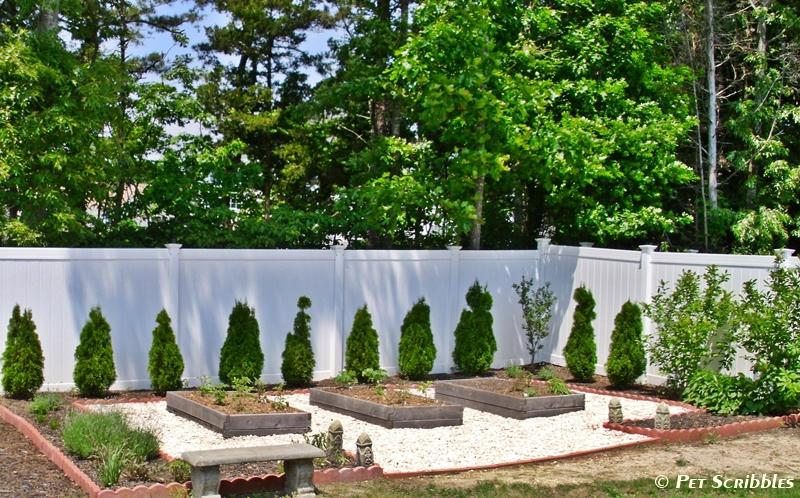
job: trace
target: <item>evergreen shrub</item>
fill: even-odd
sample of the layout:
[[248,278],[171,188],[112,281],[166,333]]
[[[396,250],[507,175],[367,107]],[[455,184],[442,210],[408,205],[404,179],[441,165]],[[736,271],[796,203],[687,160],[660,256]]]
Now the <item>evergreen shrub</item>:
[[79,344],[76,349],[75,356],[76,363],[73,375],[73,379],[81,394],[87,396],[98,396],[106,392],[110,386],[116,379],[116,373],[111,338],[111,327],[103,316],[100,306],[91,309],[88,320],[81,331]]
[[310,337],[310,325],[311,317],[304,311],[312,306],[310,298],[301,295],[297,303],[299,310],[294,320],[293,332],[287,334],[285,342],[285,348],[283,352],[281,369],[283,380],[289,385],[303,385],[311,382],[315,365],[315,360]]
[[229,318],[229,325],[227,331],[227,335],[221,350],[220,356],[219,377],[222,382],[229,385],[237,378],[260,379],[264,363],[264,354],[261,348],[259,327],[255,314],[255,310],[243,302],[237,300]]
[[366,381],[363,374],[366,369],[380,370],[379,344],[377,331],[372,327],[372,319],[366,304],[363,307],[358,309],[355,315],[352,329],[346,341],[345,364],[345,369],[350,372],[356,375],[360,382]]
[[36,332],[36,326],[32,318],[32,313],[29,308],[22,312],[18,303],[13,309],[11,318],[9,322],[5,349],[2,356],[2,386],[7,396],[15,398],[30,399],[43,383],[44,357],[40,341]]
[[437,354],[430,323],[430,308],[422,297],[418,302],[414,304],[405,317],[401,329],[401,336],[399,346],[398,362],[400,375],[405,378],[415,380],[420,380],[425,378],[432,368]]
[[484,372],[491,367],[497,347],[496,341],[493,331],[493,318],[490,312],[493,302],[492,296],[484,285],[482,289],[477,279],[466,294],[466,301],[470,308],[463,310],[458,324],[455,330],[455,344],[452,356],[457,369],[470,375],[476,375]]
[[642,337],[643,326],[641,310],[639,306],[627,300],[615,318],[615,325],[611,337],[610,352],[605,366],[608,377],[611,383],[616,386],[626,386],[631,384],[646,371],[646,360],[645,349]]
[[162,310],[156,317],[157,326],[153,331],[152,344],[149,353],[148,371],[153,389],[160,393],[177,390],[182,387],[181,375],[184,369],[184,362],[171,325],[171,320],[166,310]]
[[595,301],[590,291],[582,286],[575,290],[573,297],[577,303],[573,316],[573,323],[571,331],[563,351],[566,362],[567,368],[576,380],[582,382],[592,381],[597,360],[596,347],[594,336],[594,330],[591,322],[596,318],[595,308]]

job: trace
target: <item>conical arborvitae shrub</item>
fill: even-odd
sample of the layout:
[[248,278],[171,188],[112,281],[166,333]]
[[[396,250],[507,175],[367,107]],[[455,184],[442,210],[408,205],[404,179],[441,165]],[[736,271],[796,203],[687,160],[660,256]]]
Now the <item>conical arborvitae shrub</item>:
[[11,318],[9,322],[5,349],[2,356],[2,386],[7,396],[15,398],[30,399],[43,383],[44,356],[32,317],[32,311],[28,309],[21,313],[18,303],[13,309]]
[[411,309],[405,317],[401,329],[401,337],[399,345],[399,354],[398,359],[400,376],[413,380],[419,380],[424,379],[433,367],[437,352],[434,343],[430,320],[430,308],[422,297]]
[[156,317],[157,326],[153,331],[153,337],[149,356],[148,371],[153,389],[160,393],[177,390],[182,387],[181,375],[184,369],[184,362],[171,325],[171,320],[166,310],[162,310]]
[[458,324],[455,330],[455,345],[452,357],[457,368],[461,371],[470,375],[481,374],[491,367],[497,347],[496,340],[493,331],[493,318],[490,312],[493,302],[491,295],[486,287],[482,288],[477,279],[467,292],[466,300],[471,309],[463,310]]
[[379,344],[377,331],[373,328],[371,316],[365,303],[364,307],[358,309],[355,315],[352,329],[346,341],[345,362],[345,370],[349,371],[357,376],[360,382],[367,380],[362,376],[362,372],[366,369],[371,369],[376,370],[380,369]]
[[310,298],[301,295],[297,303],[299,310],[294,320],[293,331],[287,334],[282,359],[281,371],[284,381],[289,385],[304,385],[310,383],[313,377],[313,370],[316,365],[310,337],[310,325],[311,317],[304,311],[312,306]]
[[631,384],[645,372],[646,366],[645,348],[642,338],[643,327],[641,310],[639,306],[627,300],[615,318],[615,326],[611,336],[610,352],[605,367],[610,382],[616,386],[626,386]]
[[244,303],[237,300],[229,318],[229,324],[226,338],[221,350],[220,356],[219,377],[221,382],[230,385],[233,380],[239,378],[247,378],[253,381],[260,379],[264,363],[264,354],[260,345],[260,335],[259,326],[255,316],[255,310]]
[[581,382],[592,382],[597,360],[596,347],[594,336],[594,330],[591,322],[596,318],[595,308],[595,301],[590,291],[582,286],[575,290],[573,297],[577,303],[573,316],[573,323],[571,331],[563,351],[568,369],[575,379]]
[[101,308],[98,306],[91,309],[88,320],[81,331],[79,344],[75,352],[76,363],[73,374],[74,381],[81,394],[87,396],[98,396],[106,392],[110,386],[116,379],[116,375],[111,338],[111,330],[110,326],[102,314]]

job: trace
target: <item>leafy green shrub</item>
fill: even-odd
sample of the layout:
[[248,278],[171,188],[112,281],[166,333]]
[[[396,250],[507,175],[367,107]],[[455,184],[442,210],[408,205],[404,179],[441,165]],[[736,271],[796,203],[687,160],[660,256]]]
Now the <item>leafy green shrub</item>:
[[362,373],[367,369],[371,369],[376,370],[380,369],[379,356],[379,344],[377,331],[373,328],[371,316],[365,303],[364,307],[358,309],[355,315],[352,329],[346,341],[345,362],[345,370],[355,374],[361,382],[365,380]]
[[596,318],[595,308],[595,301],[590,291],[582,286],[575,290],[573,297],[577,303],[573,316],[573,323],[569,337],[563,351],[567,368],[576,380],[585,382],[592,381],[597,360],[596,345],[594,338],[594,330],[591,322]]
[[713,413],[725,415],[752,413],[753,404],[749,399],[753,386],[753,381],[740,373],[736,377],[708,370],[701,370],[696,372],[683,391],[682,397],[684,401],[700,408],[704,408]]
[[699,275],[690,271],[682,272],[675,284],[674,290],[670,293],[666,290],[666,283],[662,281],[651,303],[642,304],[644,312],[656,325],[656,331],[648,346],[651,362],[659,367],[660,371],[667,375],[667,385],[682,391],[695,373],[703,369],[717,371],[730,368],[736,351],[733,346],[732,321],[736,307],[731,293],[721,287],[729,278],[728,274],[720,272],[716,266],[710,266],[703,276],[705,287],[701,294]]
[[190,480],[191,476],[191,466],[186,462],[182,460],[173,460],[169,465],[169,470],[171,474],[173,481],[179,483],[184,483]]
[[284,381],[290,385],[301,385],[308,384],[313,379],[313,370],[316,365],[310,337],[310,325],[311,317],[304,311],[311,306],[311,300],[305,296],[301,296],[296,304],[299,309],[294,321],[294,328],[293,333],[288,333],[285,342],[285,348],[283,352],[281,370]]
[[616,386],[624,386],[632,384],[635,380],[645,372],[647,363],[642,335],[643,328],[641,310],[639,306],[627,300],[615,318],[615,325],[611,337],[610,353],[605,366],[610,383]]
[[415,303],[405,317],[401,329],[398,360],[400,375],[405,378],[415,380],[424,379],[433,367],[437,352],[434,342],[430,321],[430,307],[426,304],[425,299],[421,299]]
[[248,306],[246,302],[237,301],[229,317],[229,325],[226,338],[221,350],[220,356],[219,377],[223,383],[230,384],[233,379],[243,377],[254,379],[260,379],[264,363],[264,354],[261,348],[259,326],[255,316],[255,310]]
[[41,395],[36,395],[29,406],[29,412],[38,415],[45,415],[50,412],[55,411],[64,403],[61,396],[56,393],[49,392]]
[[738,335],[739,343],[746,352],[745,357],[751,361],[755,380],[745,410],[756,413],[786,413],[800,406],[800,268],[784,268],[778,259],[767,281],[768,290],[759,291],[755,281],[745,282],[743,297],[738,313],[741,328]]
[[523,276],[520,283],[511,285],[519,296],[519,303],[522,307],[524,321],[523,325],[528,343],[528,350],[531,355],[531,363],[533,363],[537,352],[543,347],[542,341],[549,335],[549,323],[552,317],[552,307],[556,300],[555,294],[550,289],[550,282],[546,282],[544,286],[537,288],[531,295],[531,289],[534,284],[534,280]]
[[44,381],[44,358],[40,341],[36,332],[36,326],[32,319],[32,311],[28,309],[21,313],[18,303],[13,309],[9,323],[5,350],[2,355],[2,388],[9,397],[28,399],[40,388]]
[[543,381],[549,381],[555,378],[559,378],[556,372],[552,367],[548,366],[544,366],[539,370],[538,374],[538,378]]
[[76,365],[74,369],[73,378],[76,385],[81,394],[87,396],[98,396],[106,392],[116,378],[116,374],[111,339],[111,330],[110,326],[102,314],[101,308],[98,306],[91,309],[88,320],[81,331],[79,344],[76,349],[75,354]]
[[150,376],[151,385],[154,390],[161,393],[177,390],[182,387],[181,375],[184,369],[184,362],[173,331],[171,325],[171,320],[166,310],[162,310],[156,317],[157,326],[153,331],[153,339],[149,354],[148,372]]
[[481,374],[491,367],[497,347],[496,340],[493,331],[493,318],[490,312],[493,302],[492,297],[486,287],[482,288],[477,279],[466,294],[466,300],[471,309],[463,310],[458,324],[455,330],[455,344],[452,357],[457,369],[471,375]]

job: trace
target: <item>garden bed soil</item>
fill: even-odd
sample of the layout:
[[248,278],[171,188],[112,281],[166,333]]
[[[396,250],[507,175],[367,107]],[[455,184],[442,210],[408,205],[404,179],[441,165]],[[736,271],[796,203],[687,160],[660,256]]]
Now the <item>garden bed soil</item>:
[[[40,424],[34,415],[29,412],[30,401],[12,399],[0,396],[0,403],[12,412],[28,421],[46,439],[50,442],[72,461],[75,465],[98,485],[102,487],[101,482],[94,463],[69,454],[65,448],[59,431],[73,403],[93,402],[97,400],[79,397],[67,392],[59,393],[64,401],[62,408],[50,413],[46,422]],[[35,458],[25,458],[23,463],[13,466],[15,473],[37,476],[36,483],[46,489],[64,489],[63,493],[58,492],[13,494],[8,496],[42,496],[64,498],[83,497],[87,494],[73,483],[73,488],[78,491],[71,494],[68,488],[59,484],[60,480],[54,477],[46,479],[53,467],[60,473],[53,463],[31,444]],[[136,474],[124,473],[118,484],[104,489],[133,488],[137,486],[150,486],[157,483],[166,484],[174,481],[166,460],[158,458],[147,462]],[[263,462],[220,466],[221,479],[231,481],[238,478],[246,479],[256,476],[276,475],[282,472],[279,462]],[[164,401],[154,393],[145,391],[112,393],[105,397],[106,402],[121,403],[134,399],[140,400],[145,399]],[[315,461],[315,470],[321,470],[356,467],[356,462],[352,455],[344,454],[344,460],[331,460]],[[12,447],[13,439],[5,439],[0,431],[0,453]],[[30,442],[12,426],[0,421],[3,429],[15,432],[18,437]],[[57,420],[58,427],[54,429],[49,420]],[[10,459],[0,463],[0,468],[4,467],[6,462],[15,461]],[[60,477],[72,483],[62,472]],[[27,479],[14,486],[24,486]],[[4,484],[0,484],[0,490],[5,490]]]
[[355,386],[351,388],[343,387],[313,388],[309,390],[309,401],[311,405],[318,406],[326,410],[335,412],[387,428],[432,428],[446,426],[463,425],[463,407],[412,394],[405,390],[387,390],[382,394],[376,393],[373,387],[363,386]]
[[254,396],[234,396],[230,404],[220,406],[215,403],[213,397],[196,392],[168,392],[167,397],[167,411],[198,423],[214,431],[221,433],[224,438],[249,435],[262,436],[266,435],[309,432],[311,425],[311,414],[288,406],[280,401],[275,401],[278,405],[271,404],[268,400],[261,400]]
[[[747,422],[766,418],[761,416],[727,415],[717,415],[704,412],[676,414],[670,416],[670,430],[686,430],[722,426],[736,423]],[[654,419],[643,419],[641,420],[626,420],[620,425],[628,427],[649,428],[654,428]]]
[[[576,394],[556,395],[549,394],[546,384],[534,382],[532,387],[527,381],[492,378],[479,378],[436,382],[436,398],[448,402],[510,418],[521,419],[552,416],[585,409],[585,395],[581,393]],[[526,389],[533,389],[539,396],[525,396]]]

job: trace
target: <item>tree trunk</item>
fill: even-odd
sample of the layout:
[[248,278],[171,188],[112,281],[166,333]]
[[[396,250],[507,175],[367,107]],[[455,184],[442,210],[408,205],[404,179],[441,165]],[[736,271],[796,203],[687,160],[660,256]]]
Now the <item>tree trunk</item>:
[[481,246],[481,239],[482,213],[485,182],[485,174],[480,173],[475,181],[475,197],[474,201],[475,213],[475,219],[473,219],[469,237],[469,250],[480,250]]
[[42,2],[37,29],[40,32],[44,32],[58,29],[59,17],[59,6],[57,0],[45,0]]
[[709,117],[708,130],[708,150],[707,154],[708,160],[708,197],[711,209],[716,210],[718,206],[717,179],[717,133],[718,129],[717,116],[718,111],[717,106],[716,73],[714,21],[714,9],[713,0],[706,0],[706,15],[708,32],[706,49],[707,53],[707,59],[708,113]]

